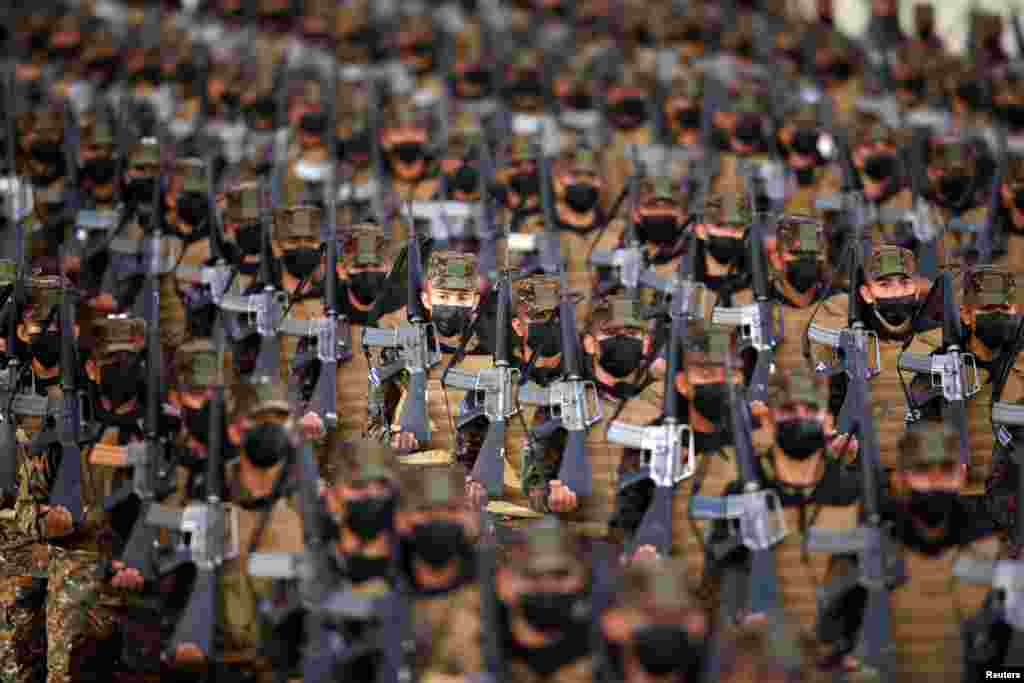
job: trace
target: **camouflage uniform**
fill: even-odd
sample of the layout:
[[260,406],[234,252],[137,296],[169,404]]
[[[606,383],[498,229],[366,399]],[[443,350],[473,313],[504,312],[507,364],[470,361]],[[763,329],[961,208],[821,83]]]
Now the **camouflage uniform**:
[[[455,446],[455,434],[449,423],[449,412],[453,420],[464,410],[463,400],[466,392],[441,386],[440,379],[455,350],[442,345],[441,362],[429,370],[427,386],[428,417],[431,429],[431,443],[419,443],[419,451],[446,451],[450,456]],[[368,402],[368,416],[367,433],[369,437],[387,443],[400,430],[399,420],[406,395],[407,372],[402,371],[390,382],[372,386]],[[474,292],[478,290],[477,271],[477,259],[474,255],[451,252],[437,252],[432,254],[425,268],[426,278],[434,288]],[[457,367],[469,371],[481,369],[490,363],[489,350],[482,349],[480,337],[475,336],[468,344],[466,358]],[[405,319],[404,309],[394,316],[399,319]]]

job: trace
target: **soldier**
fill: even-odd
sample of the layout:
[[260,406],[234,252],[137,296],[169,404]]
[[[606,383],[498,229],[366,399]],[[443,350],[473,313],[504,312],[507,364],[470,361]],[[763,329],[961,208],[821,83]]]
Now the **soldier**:
[[625,570],[620,590],[615,597],[615,603],[601,615],[601,632],[607,642],[610,655],[604,663],[610,676],[627,683],[644,683],[653,679],[686,683],[699,680],[707,661],[707,644],[710,628],[708,616],[700,606],[688,584],[685,564],[673,561],[647,561],[633,563]]
[[[441,387],[440,378],[445,368],[458,362],[460,368],[470,370],[482,368],[489,360],[490,349],[484,346],[480,331],[476,331],[462,345],[463,335],[470,335],[472,318],[481,300],[477,270],[477,259],[474,255],[443,251],[430,254],[420,298],[436,329],[442,353],[441,362],[431,370],[427,390],[429,419],[432,423],[430,443],[420,443],[412,432],[402,432],[398,422],[402,402],[409,399],[401,379],[373,387],[368,406],[369,416],[367,429],[369,436],[390,444],[392,448],[408,452],[439,449],[452,452],[455,438],[454,430],[449,426],[450,404],[459,404],[462,392]],[[455,356],[461,346],[465,355]]]
[[511,325],[517,341],[510,350],[522,372],[529,374],[529,380],[544,387],[561,374],[561,344],[560,329],[557,316],[559,301],[559,282],[557,276],[535,275],[514,281],[513,317]]
[[543,227],[540,212],[540,178],[535,156],[528,138],[515,136],[510,143],[510,148],[505,158],[505,163],[496,169],[495,180],[501,189],[501,198],[506,208],[511,212],[511,216],[506,218],[511,232],[536,232]]
[[341,443],[332,456],[335,464],[329,474],[325,500],[338,525],[336,548],[343,576],[359,588],[361,584],[391,583],[397,559],[393,554],[396,547],[395,514],[398,507],[398,481],[393,467],[394,455],[387,447],[366,438]]
[[[260,681],[275,681],[273,673],[259,654],[261,632],[258,608],[260,601],[272,597],[272,579],[248,576],[248,557],[255,552],[299,553],[303,551],[302,518],[290,497],[289,469],[296,460],[296,444],[289,420],[289,407],[283,387],[265,383],[248,387],[237,394],[236,418],[228,432],[239,447],[239,459],[226,465],[230,520],[238,535],[228,538],[229,553],[222,568],[220,589],[224,598],[218,629],[224,639],[216,674],[230,678],[251,676]],[[202,663],[202,653],[193,645],[185,643],[178,646],[174,659],[176,666],[193,667]]]
[[820,195],[829,195],[838,191],[841,183],[841,171],[823,153],[822,144],[828,134],[819,123],[816,108],[804,106],[786,119],[786,123],[778,131],[777,136],[784,160],[796,182],[796,189],[788,188],[786,203],[786,208],[813,206],[813,199]]
[[[198,265],[209,257],[209,237],[212,233],[212,208],[210,204],[210,185],[206,165],[200,158],[178,159],[176,173],[171,184],[173,192],[169,193],[168,202],[168,216],[166,223],[168,231],[173,232],[184,241],[184,255],[180,263],[187,265]],[[205,255],[198,245],[205,245]]]
[[402,570],[411,589],[420,674],[448,674],[459,670],[467,635],[453,630],[450,615],[455,611],[480,611],[480,601],[476,555],[472,546],[479,533],[477,516],[466,506],[464,482],[465,472],[461,467],[440,466],[419,470],[407,480],[414,485],[411,490],[402,490],[403,504],[396,517],[396,527],[402,539]]
[[393,109],[381,129],[381,149],[390,165],[391,190],[403,201],[426,200],[434,196],[438,190],[440,182],[429,154],[429,127],[423,116],[417,113],[412,102],[403,101],[394,103]]
[[606,226],[609,219],[602,202],[602,193],[604,185],[594,151],[584,147],[578,147],[572,158],[556,164],[552,171],[552,188],[555,199],[552,218],[555,224],[548,227],[559,231],[563,254],[567,255],[567,275],[572,286],[579,288],[587,278],[589,267],[585,260],[595,239],[595,231]]
[[[980,153],[977,146],[966,140],[951,138],[932,138],[928,145],[927,180],[928,218],[936,228],[950,225],[955,222],[982,226],[986,224],[989,186],[982,181],[982,175]],[[944,245],[947,254],[969,253],[969,249],[974,246],[970,232],[958,231],[955,227],[944,231],[945,238]]]
[[731,298],[737,293],[750,287],[749,275],[746,271],[745,245],[744,239],[753,217],[749,198],[742,194],[712,195],[705,202],[701,216],[693,228],[697,237],[694,278],[716,294],[720,305],[731,306]]
[[763,95],[754,91],[752,86],[742,86],[736,94],[735,104],[715,114],[732,114],[717,122],[722,136],[720,141],[719,170],[712,184],[713,192],[719,195],[745,195],[747,191],[744,175],[751,166],[767,161],[770,141],[766,129],[766,113],[770,111]]
[[[896,443],[904,431],[907,401],[902,382],[913,381],[909,373],[902,379],[897,367],[899,354],[905,350],[927,354],[938,347],[941,338],[937,330],[915,334],[913,327],[916,312],[925,297],[924,282],[916,276],[916,260],[909,250],[892,246],[876,246],[864,263],[864,281],[855,293],[858,318],[868,330],[877,334],[880,363],[877,376],[871,378],[871,393],[878,423],[882,464],[888,467],[896,466]],[[848,320],[849,294],[837,294],[825,300],[811,319],[812,324],[834,330],[845,328]],[[830,380],[829,410],[838,416],[845,396],[845,376],[837,375]],[[831,365],[833,356],[832,349],[822,349],[814,343],[810,345],[814,362]]]
[[1024,265],[1024,157],[1012,154],[1007,161],[1007,170],[1000,187],[999,218],[1007,238],[1007,252],[1004,263],[1011,271],[1018,272]]

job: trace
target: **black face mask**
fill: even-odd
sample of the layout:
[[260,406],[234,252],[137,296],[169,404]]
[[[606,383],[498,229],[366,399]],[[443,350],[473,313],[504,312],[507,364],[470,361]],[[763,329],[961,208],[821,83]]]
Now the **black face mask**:
[[453,176],[449,176],[447,183],[449,193],[460,192],[466,194],[474,194],[479,188],[479,174],[475,168],[464,163]]
[[875,305],[875,309],[885,322],[895,327],[901,326],[909,320],[914,314],[918,303],[916,295],[907,295],[907,296],[884,298],[877,298]]
[[389,557],[371,557],[357,553],[345,556],[346,575],[354,584],[362,583],[375,578],[379,578],[387,576],[390,569],[391,561]]
[[708,235],[706,242],[707,250],[713,258],[720,263],[727,265],[731,265],[739,261],[743,252],[743,240],[731,237],[714,235]]
[[958,498],[958,493],[950,491],[929,491],[925,492],[911,491],[910,510],[913,515],[930,527],[938,527],[946,521],[951,513]]
[[262,241],[262,225],[258,222],[244,224],[237,230],[235,239],[242,253],[248,255],[256,255],[261,253]]
[[697,661],[699,654],[692,645],[686,631],[681,626],[666,624],[650,624],[634,631],[632,640],[634,652],[640,664],[647,673],[654,676],[664,676],[677,671],[689,671]]
[[685,130],[694,130],[700,128],[702,121],[702,112],[700,108],[695,107],[680,110],[677,114],[677,120],[681,128]]
[[781,450],[788,456],[797,460],[806,460],[825,447],[825,436],[821,423],[813,419],[795,419],[779,423],[777,428],[776,443]]
[[796,132],[791,146],[792,150],[799,154],[806,156],[817,156],[818,134],[816,130],[801,129]]
[[271,423],[261,423],[250,428],[245,435],[243,446],[247,460],[258,468],[267,469],[292,456],[293,447],[286,431],[282,425]]
[[82,165],[81,172],[82,176],[97,185],[105,185],[111,183],[116,176],[117,172],[117,159],[92,159]]
[[526,342],[530,349],[542,358],[551,358],[557,356],[560,352],[560,323],[556,320],[550,320],[545,322],[532,322],[528,324]]
[[537,173],[523,173],[512,176],[509,181],[511,188],[521,197],[527,197],[537,195],[540,190],[540,181]]
[[565,196],[566,202],[570,208],[579,213],[584,213],[590,211],[597,203],[599,196],[597,188],[588,184],[575,184],[567,187]]
[[627,98],[610,107],[611,118],[615,126],[623,130],[630,130],[639,127],[644,121],[646,117],[646,103],[644,99],[635,97],[631,98]]
[[915,77],[907,79],[900,79],[896,81],[896,89],[908,92],[915,96],[919,96],[923,93],[925,86],[925,79],[922,77]]
[[350,284],[350,290],[358,302],[365,305],[371,304],[382,291],[387,275],[385,272],[370,271],[354,273],[351,277]]
[[42,141],[33,144],[30,151],[33,159],[47,166],[60,166],[65,162],[64,157],[63,148],[60,142]]
[[624,378],[639,369],[644,357],[643,348],[643,340],[635,337],[613,336],[600,341],[600,355],[598,361],[599,365],[612,376],[618,379]]
[[984,90],[980,84],[976,82],[967,82],[960,85],[957,89],[957,96],[966,102],[971,109],[979,109],[984,103]]
[[970,189],[971,181],[970,177],[961,173],[947,175],[939,181],[939,194],[944,204],[951,205],[958,204],[966,199],[968,190]]
[[864,169],[865,174],[870,178],[876,181],[882,181],[894,175],[896,166],[896,159],[894,155],[885,153],[871,155],[866,159]]
[[452,337],[461,333],[468,323],[471,310],[469,307],[448,305],[434,305],[431,315],[432,321],[435,325],[439,334],[444,337]]
[[283,254],[282,261],[286,270],[295,277],[301,279],[307,279],[316,269],[320,265],[320,248],[306,247],[290,249]]
[[831,65],[828,70],[828,75],[835,80],[842,82],[848,80],[852,74],[852,66],[849,62],[841,61]]
[[1019,319],[1002,312],[984,314],[980,313],[976,315],[974,334],[988,348],[994,350],[1005,348],[1011,344],[1015,337]]
[[345,525],[363,541],[368,542],[379,536],[383,532],[393,528],[395,501],[394,496],[375,496],[346,502]]
[[465,554],[468,544],[463,526],[455,522],[444,520],[437,520],[416,525],[413,530],[412,540],[415,554],[433,568],[440,569],[456,558]]
[[709,421],[717,425],[723,418],[728,398],[728,388],[725,383],[695,384],[693,404],[698,413]]
[[577,593],[569,592],[533,592],[524,594],[520,598],[520,606],[526,619],[532,627],[542,631],[561,631],[571,626],[580,598]]
[[137,177],[129,180],[126,185],[124,193],[124,198],[127,203],[134,206],[144,205],[152,203],[155,195],[157,179],[154,177]]
[[799,293],[804,294],[815,286],[819,281],[819,267],[816,259],[802,259],[794,261],[788,262],[786,268],[786,279],[793,288]]
[[636,225],[638,238],[645,242],[657,245],[673,244],[680,237],[679,221],[675,216],[645,216]]
[[100,388],[103,395],[110,400],[113,408],[122,406],[135,396],[138,388],[139,368],[139,358],[125,363],[108,365],[101,370],[100,377]]
[[34,337],[31,343],[31,352],[36,361],[45,368],[50,369],[55,367],[59,363],[61,338],[59,334],[41,334]]
[[815,168],[813,166],[793,170],[798,185],[801,187],[808,187],[814,184],[815,178]]
[[543,91],[539,83],[531,80],[526,81],[521,81],[510,84],[507,89],[508,96],[512,98],[529,99],[537,99],[543,97]]
[[1018,210],[1024,210],[1024,189],[1020,189],[1015,192],[1014,197],[1014,204]]
[[1014,130],[1024,128],[1024,104],[1007,104],[999,106],[997,110],[999,118],[1009,125]]
[[587,111],[593,108],[594,105],[592,96],[584,93],[578,93],[567,96],[564,100],[565,106],[569,109],[577,111]]
[[209,203],[206,197],[199,193],[189,192],[179,195],[177,202],[177,214],[183,221],[194,228],[202,226],[207,222],[209,215]]
[[423,145],[416,143],[403,143],[393,147],[391,151],[395,158],[406,164],[411,164],[424,158],[424,150]]
[[749,146],[756,146],[760,139],[762,133],[762,129],[760,119],[756,117],[743,117],[737,124],[734,133],[736,140]]
[[338,157],[344,159],[351,161],[365,161],[369,160],[372,148],[371,139],[369,134],[357,134],[338,142]]

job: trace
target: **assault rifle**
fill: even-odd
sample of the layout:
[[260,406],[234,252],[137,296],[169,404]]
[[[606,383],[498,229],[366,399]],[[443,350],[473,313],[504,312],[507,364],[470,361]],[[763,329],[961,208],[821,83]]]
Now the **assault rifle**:
[[[960,456],[961,464],[968,466],[970,461],[970,449],[965,400],[978,393],[981,388],[975,356],[961,351],[960,345],[964,339],[959,307],[955,299],[953,274],[946,269],[940,276],[936,284],[942,291],[942,343],[945,353],[928,355],[903,352],[898,359],[898,369],[931,375],[933,387],[938,386],[948,407],[952,426],[959,434]],[[915,408],[911,418],[921,419]]]
[[221,500],[222,486],[222,446],[225,390],[223,373],[225,334],[223,322],[218,312],[214,322],[214,335],[217,354],[217,379],[210,402],[210,419],[206,479],[206,501],[188,504],[184,509],[174,509],[155,503],[150,506],[146,519],[147,524],[187,534],[191,537],[189,548],[181,549],[195,567],[196,575],[188,602],[179,620],[169,644],[171,656],[183,645],[194,644],[203,654],[207,662],[212,662],[215,645],[215,632],[219,621],[220,603],[219,592],[221,567],[224,560],[227,525],[225,508]]
[[519,412],[513,397],[513,388],[519,385],[520,370],[510,367],[507,331],[511,304],[511,275],[507,270],[497,284],[497,330],[494,357],[494,367],[472,372],[451,368],[444,374],[444,385],[467,391],[480,391],[484,393],[483,409],[472,413],[473,418],[482,412],[489,421],[487,433],[472,470],[472,477],[486,488],[490,497],[501,496],[503,484],[505,441],[508,420]]
[[608,441],[648,452],[647,463],[642,467],[640,476],[646,475],[655,485],[653,496],[637,530],[634,546],[653,545],[662,556],[668,556],[672,547],[673,498],[676,484],[692,476],[696,470],[694,434],[688,423],[688,416],[683,414],[675,387],[675,378],[682,368],[682,347],[695,307],[695,298],[702,293],[703,287],[682,272],[688,259],[681,259],[680,276],[676,282],[670,305],[671,330],[666,354],[667,360],[661,425],[639,426],[619,421],[612,422],[607,433]]
[[403,369],[409,373],[409,384],[407,396],[400,419],[401,431],[413,433],[420,444],[428,443],[431,435],[427,411],[427,372],[439,363],[442,357],[434,323],[427,322],[420,298],[420,283],[422,276],[422,247],[413,222],[410,228],[407,269],[407,315],[408,323],[396,329],[386,329],[367,326],[363,329],[363,346],[398,349],[400,354],[399,360],[384,367],[371,369],[370,380],[378,385],[390,379]]
[[[861,628],[858,659],[877,673],[882,683],[893,680],[893,648],[889,591],[906,580],[904,565],[881,517],[879,476],[881,471],[879,438],[873,415],[869,379],[879,373],[880,357],[877,336],[868,330],[859,317],[856,298],[862,271],[862,226],[858,225],[850,251],[850,275],[848,325],[846,329],[835,331],[810,324],[807,336],[813,341],[831,346],[842,352],[842,364],[832,369],[820,363],[815,370],[824,374],[846,373],[848,386],[838,422],[838,431],[855,435],[860,445],[859,462],[861,469],[864,525],[851,532],[835,534],[813,529],[808,532],[808,548],[812,551],[840,555],[858,556],[859,576],[853,581],[842,577],[819,593],[819,609],[826,612],[850,589],[859,584],[867,590],[867,603]],[[869,362],[870,346],[874,343],[875,361],[873,368]]]
[[719,496],[694,495],[690,500],[690,514],[693,519],[735,521],[739,525],[728,524],[729,534],[722,542],[712,544],[709,548],[716,561],[723,560],[739,548],[744,547],[749,551],[750,563],[749,570],[743,570],[736,576],[731,566],[725,570],[733,580],[739,579],[738,595],[722,595],[733,602],[726,614],[726,618],[736,618],[739,613],[775,617],[780,609],[778,580],[773,549],[788,533],[782,506],[776,491],[763,488],[756,462],[752,440],[752,420],[748,401],[739,393],[733,380],[734,371],[730,349],[725,349],[726,381],[729,393],[730,421],[734,440],[741,493]]
[[[784,336],[783,308],[771,300],[767,268],[763,247],[766,232],[763,212],[756,212],[754,221],[749,227],[747,239],[755,303],[727,308],[716,306],[711,313],[713,324],[738,328],[740,341],[748,343],[757,353],[757,359],[750,385],[749,400],[766,401],[769,378],[774,371],[774,349]],[[755,180],[748,176],[747,182],[752,206],[756,206]]]

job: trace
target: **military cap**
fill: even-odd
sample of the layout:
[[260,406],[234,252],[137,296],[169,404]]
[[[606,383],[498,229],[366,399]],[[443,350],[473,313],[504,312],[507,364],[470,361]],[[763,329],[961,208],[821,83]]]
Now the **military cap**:
[[906,430],[898,445],[900,457],[900,464],[903,469],[910,469],[932,465],[952,463],[959,462],[959,439],[956,432],[943,425],[931,425],[923,426],[919,425]]
[[595,151],[585,146],[579,146],[576,150],[572,160],[572,171],[581,173],[588,172],[597,175],[601,173],[597,160],[597,156]]
[[990,266],[983,266],[965,272],[963,285],[964,289],[962,300],[965,305],[982,306],[989,306],[1012,305],[1021,303],[1021,292],[1016,289],[1016,275],[1001,268]]
[[508,157],[508,162],[515,162],[531,160],[535,158],[535,152],[530,138],[525,136],[515,135],[511,139]]
[[668,200],[674,202],[678,199],[675,190],[673,179],[667,176],[659,176],[645,180],[641,188],[641,195],[647,200]]
[[901,247],[889,245],[875,247],[865,262],[864,267],[865,278],[870,281],[890,275],[900,275],[913,276],[916,272],[916,259],[911,251]]
[[916,3],[913,8],[915,21],[919,23],[922,22],[934,21],[935,13],[934,6],[930,3]]
[[11,284],[15,281],[17,274],[17,265],[12,259],[0,259],[0,286],[6,286]]
[[698,607],[687,581],[689,573],[686,564],[677,560],[657,559],[632,562],[623,574],[622,589],[619,594],[619,604],[644,609],[654,608],[666,610]]
[[822,242],[823,227],[822,222],[813,216],[792,214],[782,217],[777,227],[777,236],[780,246],[793,253],[817,254],[822,253],[823,241]]
[[361,438],[353,441],[341,444],[340,448],[343,458],[341,476],[343,480],[350,482],[368,482],[378,480],[394,480],[396,476],[395,464],[397,457],[391,448],[374,440],[366,438]]
[[523,568],[526,573],[539,574],[561,571],[570,571],[581,567],[581,560],[575,543],[557,519],[544,519],[527,530],[527,554]]
[[706,321],[701,321],[695,324],[691,324],[686,337],[683,341],[682,346],[686,365],[715,366],[731,365],[734,369],[742,366],[742,360],[737,351],[734,341],[732,331],[727,328],[713,325]]
[[274,211],[274,226],[273,239],[278,241],[308,239],[320,240],[321,231],[322,213],[320,208],[314,205],[302,205],[278,209]]
[[54,307],[60,304],[62,288],[62,281],[60,277],[52,276],[34,276],[27,279],[25,290],[25,305],[22,311],[22,318],[26,321],[40,321],[46,319]]
[[252,401],[247,412],[248,418],[255,418],[270,413],[275,413],[287,415],[291,412],[287,397],[286,388],[278,382],[272,381],[254,381],[249,383],[252,391]]
[[118,316],[109,316],[98,321],[94,325],[95,342],[99,357],[103,358],[118,352],[126,351],[135,352],[142,350],[145,344],[146,321],[142,319]]
[[261,190],[259,184],[255,182],[248,182],[231,189],[226,194],[227,205],[225,213],[226,220],[242,224],[257,221],[260,217],[260,208]]
[[144,138],[135,146],[129,155],[129,164],[133,167],[159,166],[161,159],[159,146],[155,138]]
[[442,251],[431,254],[427,274],[427,279],[431,286],[440,289],[470,291],[477,291],[479,286],[477,275],[478,261],[474,254],[451,251]]
[[976,156],[973,148],[967,141],[956,138],[934,138],[930,143],[929,166],[942,168],[948,171],[955,170],[971,171],[976,161]]
[[603,298],[595,303],[591,316],[591,329],[614,328],[637,329],[646,332],[648,327],[642,304],[628,297],[620,296]]
[[202,390],[217,383],[219,378],[218,367],[218,355],[211,340],[207,339],[198,339],[187,343],[177,350],[175,362],[179,387],[184,390]]
[[724,226],[729,225],[747,227],[753,220],[753,212],[749,198],[745,193],[729,193],[721,195],[711,195],[705,202],[702,221],[709,224]]
[[194,158],[180,159],[176,164],[178,173],[181,174],[183,181],[182,191],[186,192],[199,193],[205,195],[208,193],[209,189],[206,164],[203,160]]
[[526,316],[531,319],[541,319],[557,310],[559,303],[560,286],[558,277],[545,275],[534,275],[513,282],[513,303],[516,308],[526,307]]
[[81,143],[94,145],[98,146],[103,145],[112,146],[116,144],[116,139],[114,130],[112,124],[104,117],[98,116],[82,127],[81,136]]
[[343,239],[343,259],[353,267],[380,265],[384,260],[387,254],[388,240],[382,228],[374,223],[364,222],[346,229]]
[[705,77],[703,72],[692,68],[680,67],[675,70],[671,82],[671,90],[673,95],[681,95],[693,101],[699,101],[703,99],[705,84]]
[[824,406],[827,401],[827,390],[822,376],[810,369],[798,369],[787,372],[775,372],[769,376],[768,393],[769,404],[776,407],[792,402],[797,402],[820,406]]
[[413,508],[425,509],[458,505],[465,501],[465,469],[459,465],[443,465],[441,466],[404,466],[413,475],[402,479],[410,484],[402,489],[403,506]]

